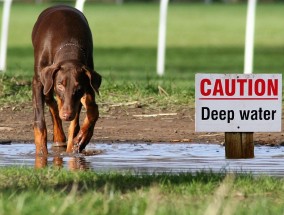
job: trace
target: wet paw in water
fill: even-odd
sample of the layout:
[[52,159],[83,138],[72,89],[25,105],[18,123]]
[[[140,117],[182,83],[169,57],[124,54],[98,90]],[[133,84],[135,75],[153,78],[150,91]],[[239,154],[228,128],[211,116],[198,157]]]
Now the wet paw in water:
[[66,153],[66,147],[52,147],[52,150],[53,154],[59,155],[62,156],[71,156],[78,155],[87,156],[91,156],[98,155],[103,153],[103,150],[95,149],[89,149],[85,150],[87,149],[81,150],[83,151],[79,153],[78,150],[77,152],[75,149],[73,153]]
[[79,154],[83,154],[85,156],[92,156],[102,154],[103,151],[101,150],[93,149],[85,150],[85,149]]

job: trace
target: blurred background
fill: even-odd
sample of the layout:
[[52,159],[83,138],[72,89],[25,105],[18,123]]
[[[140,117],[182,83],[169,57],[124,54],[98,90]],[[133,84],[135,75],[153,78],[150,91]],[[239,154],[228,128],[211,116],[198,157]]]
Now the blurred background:
[[[247,1],[239,0],[171,0],[168,7],[167,28],[165,77],[157,76],[156,69],[159,14],[159,0],[87,0],[84,9],[84,13],[92,30],[94,42],[94,56],[95,68],[103,77],[101,102],[142,100],[146,103],[155,103],[158,99],[163,105],[174,104],[193,104],[194,98],[194,76],[196,72],[209,73],[243,73],[245,31],[246,23]],[[75,1],[68,0],[64,1],[46,0],[14,0],[11,9],[8,46],[7,71],[0,76],[0,102],[15,98],[11,95],[18,95],[19,101],[30,101],[31,97],[30,82],[33,75],[33,50],[31,42],[31,34],[33,26],[40,12],[51,5],[62,4],[75,5]],[[257,5],[256,12],[254,73],[282,73],[284,66],[284,0],[260,0]],[[3,2],[0,2],[0,18],[2,19]]]
[[[248,1],[246,0],[170,0],[170,2],[174,2],[179,3],[177,2],[196,3],[245,3]],[[133,2],[159,2],[159,0],[88,0],[88,2],[93,3],[117,3],[117,4]],[[72,0],[60,0],[62,1],[54,0],[15,0],[15,2],[19,2],[38,3],[59,2],[72,2]],[[284,0],[259,0],[259,2],[265,2],[269,3],[274,2],[284,2]]]

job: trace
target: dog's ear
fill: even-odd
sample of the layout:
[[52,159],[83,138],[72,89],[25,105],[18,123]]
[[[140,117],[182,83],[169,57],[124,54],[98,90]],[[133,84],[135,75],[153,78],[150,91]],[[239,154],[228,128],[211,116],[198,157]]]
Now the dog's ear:
[[47,95],[50,91],[53,86],[53,82],[55,73],[60,69],[60,66],[58,65],[51,65],[51,66],[44,68],[41,73],[40,79],[44,87],[43,93],[45,94],[43,95]]
[[100,88],[102,78],[100,74],[99,74],[94,70],[91,69],[84,65],[83,67],[82,65],[82,69],[88,77],[90,81],[90,84],[93,90],[98,94],[99,94],[99,86]]

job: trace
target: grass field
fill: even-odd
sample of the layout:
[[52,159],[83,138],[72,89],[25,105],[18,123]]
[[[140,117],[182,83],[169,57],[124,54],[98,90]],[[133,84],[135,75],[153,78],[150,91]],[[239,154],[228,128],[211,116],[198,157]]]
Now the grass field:
[[[170,4],[168,22],[166,75],[161,78],[156,75],[156,48],[159,4],[132,4],[118,5],[86,4],[85,13],[91,26],[94,38],[94,51],[96,70],[104,76],[99,103],[109,103],[138,101],[144,105],[159,108],[167,108],[171,106],[192,105],[194,100],[194,76],[196,72],[217,73],[243,73],[243,61],[246,7],[245,5],[216,4],[212,5],[190,4]],[[249,175],[233,175],[206,173],[182,173],[178,175],[132,175],[128,173],[118,173],[70,172],[52,169],[37,170],[17,167],[13,168],[0,168],[0,214],[57,214],[81,214],[144,214],[148,215],[155,214],[252,214],[284,214],[284,182],[282,178],[256,177]],[[8,54],[8,68],[5,74],[0,75],[0,105],[15,103],[31,101],[31,80],[33,73],[33,51],[30,37],[33,25],[38,14],[49,5],[17,4],[12,7]],[[284,30],[283,26],[284,12],[284,4],[267,4],[258,6],[256,26],[255,73],[282,73],[284,66]],[[166,93],[158,92],[159,85]]]
[[[94,40],[94,53],[96,69],[103,75],[102,93],[101,102],[116,101],[120,102],[138,100],[147,101],[149,97],[155,97],[155,102],[175,105],[192,103],[194,92],[194,74],[198,72],[207,73],[243,73],[243,63],[246,5],[232,5],[216,4],[212,5],[192,4],[170,4],[169,8],[166,65],[166,75],[160,79],[156,74],[156,48],[159,4],[128,4],[119,6],[115,5],[88,4],[85,8],[85,13],[92,29]],[[19,101],[28,101],[31,95],[30,82],[33,72],[33,53],[30,36],[34,22],[41,11],[49,5],[14,4],[12,8],[9,39],[8,60],[8,68],[5,76],[0,79],[0,102],[11,101],[11,95],[17,94]],[[284,16],[283,12],[284,4],[260,4],[257,9],[255,52],[255,73],[281,73],[284,66],[283,58],[284,54],[284,31],[283,24],[278,20],[283,20]],[[169,95],[159,94],[158,86],[162,87]]]
[[26,214],[54,214],[58,215],[65,214],[114,214],[118,215],[133,214],[159,214],[163,215],[182,214],[204,215],[217,214],[260,214],[283,214],[284,206],[284,180],[279,178],[259,177],[255,178],[250,175],[227,175],[223,173],[204,173],[200,172],[195,174],[183,173],[176,175],[133,175],[129,173],[119,174],[115,173],[101,174],[90,172],[69,172],[62,170],[51,169],[39,170],[16,168],[0,168],[0,213],[5,215]]

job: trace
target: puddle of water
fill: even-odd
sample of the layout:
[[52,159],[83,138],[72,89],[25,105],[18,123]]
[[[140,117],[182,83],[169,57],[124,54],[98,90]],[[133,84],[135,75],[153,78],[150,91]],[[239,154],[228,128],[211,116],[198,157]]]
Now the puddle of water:
[[[284,147],[277,147],[255,146],[255,159],[225,159],[225,149],[223,146],[210,144],[148,144],[144,143],[138,144],[123,144],[119,143],[109,144],[89,144],[87,148],[88,151],[97,150],[94,152],[102,152],[95,155],[85,156],[83,155],[69,156],[65,154],[53,153],[46,159],[41,157],[35,158],[35,146],[32,144],[21,144],[13,143],[9,145],[1,145],[0,150],[0,166],[20,166],[39,167],[49,165],[60,166],[71,170],[76,169],[91,169],[95,171],[102,172],[113,170],[118,171],[130,171],[140,173],[156,173],[169,172],[173,173],[184,172],[208,171],[219,172],[224,171],[233,172],[250,172],[257,175],[262,174],[278,176],[284,176]],[[51,145],[49,144],[49,151],[51,152]]]

